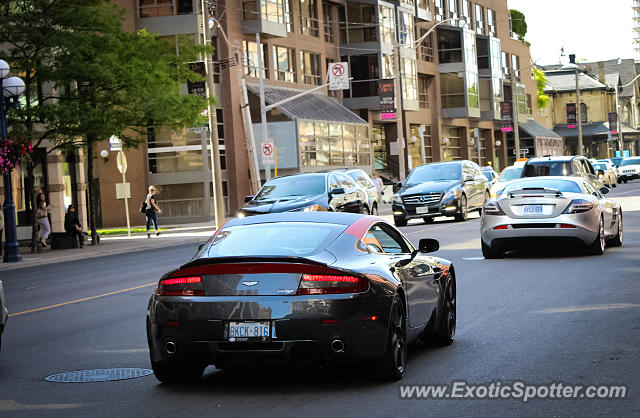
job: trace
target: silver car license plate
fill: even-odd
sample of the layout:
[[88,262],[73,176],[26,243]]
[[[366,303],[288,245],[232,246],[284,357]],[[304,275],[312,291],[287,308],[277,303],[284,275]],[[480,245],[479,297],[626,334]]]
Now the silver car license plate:
[[228,324],[228,331],[227,336],[229,341],[267,340],[271,337],[270,333],[271,327],[270,321],[246,321],[240,322],[230,321]]
[[524,214],[535,215],[540,215],[543,213],[543,209],[542,205],[525,205],[523,209],[524,209]]

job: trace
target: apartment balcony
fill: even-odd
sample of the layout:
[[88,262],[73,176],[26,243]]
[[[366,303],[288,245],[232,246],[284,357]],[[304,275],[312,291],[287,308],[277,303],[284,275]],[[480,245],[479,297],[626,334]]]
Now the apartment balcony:
[[243,18],[242,27],[243,34],[254,34],[259,33],[264,37],[287,37],[287,32],[284,14],[284,0],[244,0],[242,3],[242,14]]

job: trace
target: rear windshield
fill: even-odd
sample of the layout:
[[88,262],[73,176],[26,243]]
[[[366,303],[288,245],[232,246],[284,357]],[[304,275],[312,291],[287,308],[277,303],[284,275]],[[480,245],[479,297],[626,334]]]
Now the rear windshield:
[[522,173],[522,168],[512,168],[510,169],[505,169],[500,176],[498,182],[501,182],[513,180],[521,177]]
[[640,165],[640,158],[633,158],[629,159],[624,159],[621,163],[620,165],[622,166],[633,165]]
[[271,223],[234,226],[222,229],[211,243],[207,250],[203,252],[203,257],[250,256],[306,256],[324,250],[347,227],[342,225],[319,223],[281,222]]
[[311,196],[321,194],[325,192],[325,175],[300,175],[302,176],[285,177],[268,181],[256,196],[254,200],[259,201],[267,200],[277,198],[296,196]]
[[549,176],[569,176],[573,175],[572,169],[570,161],[536,161],[534,162],[528,162],[524,168],[524,177]]
[[568,193],[583,193],[579,185],[575,182],[567,180],[543,179],[538,180],[529,180],[515,181],[507,185],[503,191],[503,194],[515,190],[519,190],[525,188],[543,188],[555,190]]

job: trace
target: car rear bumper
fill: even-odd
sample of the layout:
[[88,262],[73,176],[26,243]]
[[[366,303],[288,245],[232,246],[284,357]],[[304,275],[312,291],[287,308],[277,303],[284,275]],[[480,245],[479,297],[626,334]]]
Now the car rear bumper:
[[[209,297],[191,298],[152,296],[149,306],[148,328],[149,344],[152,360],[170,362],[198,358],[204,362],[218,366],[235,365],[322,363],[347,363],[380,358],[385,354],[389,312],[392,300],[391,296],[374,296],[364,294],[324,295],[321,299],[316,296]],[[268,341],[228,341],[227,334],[228,320],[239,321],[270,320],[272,339]],[[343,350],[332,349],[332,342],[340,340],[344,346]],[[167,341],[175,344],[176,350],[173,355],[166,350]]]

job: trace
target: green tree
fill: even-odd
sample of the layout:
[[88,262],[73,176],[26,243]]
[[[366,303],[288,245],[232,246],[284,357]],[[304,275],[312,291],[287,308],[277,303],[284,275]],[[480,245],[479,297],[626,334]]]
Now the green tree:
[[512,31],[517,35],[519,40],[524,42],[524,39],[527,32],[527,25],[524,14],[519,11],[514,9],[510,9]]
[[546,107],[549,100],[549,96],[545,94],[545,89],[548,81],[544,72],[537,67],[534,66],[534,77],[536,81],[537,87],[537,98],[538,108],[542,109]]

